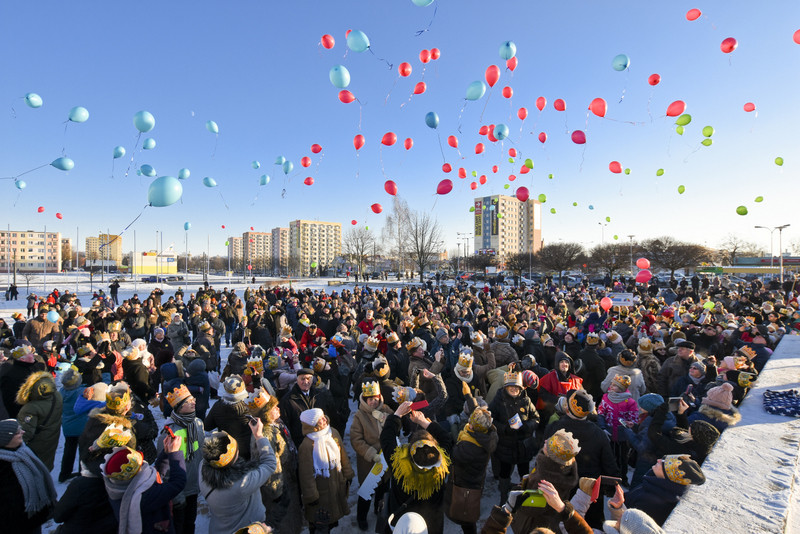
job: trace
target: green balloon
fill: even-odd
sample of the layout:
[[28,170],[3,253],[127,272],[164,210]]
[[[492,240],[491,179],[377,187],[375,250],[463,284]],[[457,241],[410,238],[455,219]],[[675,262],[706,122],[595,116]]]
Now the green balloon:
[[677,126],[676,129],[676,133],[680,134],[678,135],[683,135],[684,131],[684,127],[682,126]]
[[736,213],[739,215],[744,216],[748,214],[748,210],[746,206],[740,206],[736,208]]
[[707,147],[712,145],[713,141],[712,139],[708,138],[701,141],[701,143],[702,145],[707,146]]
[[692,120],[692,116],[689,114],[681,114],[677,119],[675,123],[677,125],[681,126],[685,126],[689,124]]
[[679,194],[683,194],[685,191],[685,186],[683,185],[679,185],[678,188],[678,192]]
[[572,206],[573,205],[575,207],[579,206],[578,205],[578,204],[577,202],[573,202]]
[[754,201],[757,203],[759,203],[763,201],[763,196],[757,196]]
[[365,228],[368,232],[369,229],[369,226],[365,226]]
[[513,164],[515,160],[513,159],[515,158],[509,157],[508,159],[509,163],[512,163]]
[[626,168],[625,167],[624,172],[626,175],[630,175],[631,174],[631,170],[630,168]]
[[475,207],[473,206],[471,206],[469,210],[469,212],[473,212],[475,211]]
[[497,218],[503,218],[503,214],[502,213],[498,213],[497,216]]
[[229,241],[225,241],[225,246],[229,246]]
[[533,159],[527,158],[524,163],[526,167],[527,167],[532,170],[534,168],[534,164],[532,160]]
[[509,189],[510,185],[511,184],[504,184],[504,189]]
[[702,130],[702,135],[705,137],[710,137],[712,136],[714,132],[714,128],[711,126],[705,126]]
[[472,176],[475,177],[477,177],[477,171],[472,170],[474,171],[472,171]]
[[615,234],[613,237],[614,240],[618,240],[619,238],[619,236]]
[[605,218],[606,222],[610,223],[611,222],[611,218],[612,217],[608,216]]
[[551,208],[550,211],[551,214],[556,214],[556,210],[555,208]]
[[657,170],[656,175],[659,176],[663,176],[664,172],[664,170],[665,169],[661,168]]
[[554,177],[554,176],[551,172],[548,176],[549,179],[553,179]]
[[539,194],[538,197],[539,202],[544,203],[546,202],[547,198],[545,194],[543,193],[541,194]]
[[774,159],[776,165],[781,166],[783,165],[784,161],[782,157],[776,157],[775,160]]
[[311,268],[315,268],[319,265],[318,264],[316,261],[311,263]]

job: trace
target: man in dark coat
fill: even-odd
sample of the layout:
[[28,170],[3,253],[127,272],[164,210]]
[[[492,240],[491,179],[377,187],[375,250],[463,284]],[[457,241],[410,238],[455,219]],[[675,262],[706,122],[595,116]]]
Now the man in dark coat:
[[332,395],[327,389],[313,387],[314,375],[312,369],[304,368],[297,371],[297,382],[280,400],[281,419],[289,429],[291,436],[298,448],[304,437],[300,415],[303,411],[314,408],[321,408],[329,420],[335,413]]
[[[604,361],[598,354],[597,350],[601,342],[599,336],[595,333],[589,333],[586,337],[586,344],[584,349],[579,354],[575,364],[581,369],[577,374],[583,381],[583,386],[597,405],[602,400],[603,392],[601,388],[601,383],[605,379],[607,370]],[[579,361],[583,365],[578,365]]]
[[37,361],[36,357],[30,345],[26,345],[15,348],[12,352],[12,361],[3,364],[2,378],[0,378],[0,391],[2,395],[3,404],[7,410],[9,418],[16,418],[21,408],[15,401],[17,392],[29,375],[35,372],[47,370],[43,362]]

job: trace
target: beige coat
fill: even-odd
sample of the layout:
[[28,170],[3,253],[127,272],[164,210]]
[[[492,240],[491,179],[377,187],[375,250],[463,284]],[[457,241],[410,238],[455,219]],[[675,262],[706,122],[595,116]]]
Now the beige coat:
[[[321,523],[322,515],[318,512],[327,512],[324,522],[330,524],[349,514],[348,497],[349,487],[354,475],[348,456],[345,451],[341,437],[335,429],[331,428],[331,432],[334,439],[339,446],[341,453],[341,471],[332,470],[329,478],[315,476],[313,461],[313,450],[314,442],[306,436],[299,448],[299,481],[306,519],[312,523]],[[305,435],[315,430],[303,425]]]
[[[381,403],[376,410],[372,410],[364,401],[363,396],[359,396],[359,409],[355,414],[351,424],[350,433],[351,444],[357,455],[357,469],[359,485],[363,482],[374,464],[373,457],[381,450],[380,437],[386,417],[393,413],[385,404]],[[388,481],[388,469],[384,476]],[[380,414],[376,417],[373,413]]]

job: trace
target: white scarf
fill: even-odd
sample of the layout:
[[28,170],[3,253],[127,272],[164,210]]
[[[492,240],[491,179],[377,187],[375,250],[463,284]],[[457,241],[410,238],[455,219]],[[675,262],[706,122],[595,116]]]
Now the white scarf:
[[330,469],[335,467],[336,471],[341,471],[341,452],[339,446],[333,438],[331,432],[331,426],[315,432],[308,433],[306,436],[314,442],[313,451],[313,463],[316,475],[326,478],[330,478]]

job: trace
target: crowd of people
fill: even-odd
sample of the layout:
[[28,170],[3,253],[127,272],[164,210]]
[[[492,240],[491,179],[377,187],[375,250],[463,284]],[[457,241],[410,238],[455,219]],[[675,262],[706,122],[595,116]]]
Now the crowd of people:
[[[703,464],[723,431],[741,419],[737,408],[783,335],[800,335],[800,314],[795,289],[742,286],[714,281],[675,288],[669,302],[645,285],[632,286],[634,306],[612,307],[602,300],[607,290],[546,284],[525,288],[458,284],[371,289],[367,286],[330,292],[278,287],[237,291],[203,286],[185,300],[183,290],[167,297],[156,288],[143,301],[136,295],[119,303],[101,296],[86,307],[68,290],[29,300],[29,317],[15,312],[12,326],[0,319],[2,418],[0,430],[0,522],[12,532],[37,532],[52,517],[61,532],[194,532],[200,504],[209,516],[209,533],[330,531],[351,515],[351,496],[357,494],[355,518],[360,531],[441,534],[447,517],[467,534],[513,532],[657,532],[690,485],[704,484]],[[500,496],[488,517],[479,517],[489,484],[496,484]],[[53,478],[69,485],[59,498]],[[56,451],[63,444],[59,466]]]

